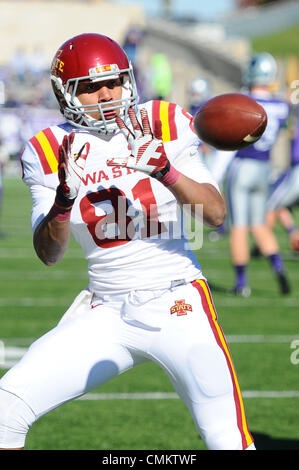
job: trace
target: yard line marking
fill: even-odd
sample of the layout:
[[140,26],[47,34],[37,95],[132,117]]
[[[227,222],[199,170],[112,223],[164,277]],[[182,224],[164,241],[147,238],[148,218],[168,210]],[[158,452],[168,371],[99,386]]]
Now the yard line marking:
[[7,346],[3,340],[0,340],[1,345],[0,364],[0,368],[4,369],[8,369],[17,363],[19,359],[21,359],[23,355],[24,355],[28,348],[24,347],[21,347]]
[[[34,260],[36,257],[35,252],[33,248],[21,248],[8,247],[4,248],[0,248],[0,258],[4,258],[8,259],[13,258],[30,258]],[[82,251],[70,248],[69,248],[66,253],[65,252],[64,258],[68,258],[83,259]]]
[[294,398],[299,397],[299,390],[294,390],[292,391],[244,391],[242,394],[244,398]]
[[[82,401],[112,400],[145,400],[152,399],[150,400],[165,399],[179,399],[179,396],[174,392],[160,392],[126,393],[98,393],[88,393],[76,399]],[[299,390],[295,390],[293,391],[246,391],[242,392],[243,398],[295,398],[299,397]]]
[[[1,338],[0,340],[1,351],[0,349],[0,368],[4,369],[8,369],[17,363],[20,358],[25,354],[28,349],[29,345],[33,343],[37,338]],[[226,335],[227,342],[237,344],[255,343],[266,344],[264,343],[280,344],[285,343],[290,345],[295,340],[299,340],[299,335],[265,335],[246,334],[242,335]]]
[[[150,399],[154,400],[161,399],[177,399],[180,397],[174,392],[156,392],[122,393],[94,393],[90,392],[77,398],[77,400],[89,401],[100,400],[143,400]],[[11,367],[23,356],[27,349],[24,347],[19,347],[5,346],[4,342],[1,340],[4,346],[2,351],[3,361],[0,356],[0,368],[7,369]],[[294,398],[299,397],[299,390],[288,391],[268,391],[250,390],[248,391],[243,391],[242,394],[243,398]]]
[[[216,270],[207,270],[205,273],[209,283],[210,280],[211,284],[214,280],[223,280],[223,273],[226,272],[227,274],[227,269],[222,269]],[[258,280],[265,280],[266,271],[261,269],[261,270],[257,272],[254,274],[254,278]],[[291,276],[292,280],[298,280],[299,278],[299,273],[297,272],[292,272]],[[270,270],[269,272],[269,279],[271,280],[270,276],[272,275]],[[232,282],[233,284],[233,280],[232,278]]]
[[30,337],[0,337],[0,341],[2,341],[6,346],[19,347],[22,345],[29,345],[37,339],[38,338]]
[[7,271],[0,272],[0,281],[11,281],[22,280],[39,281],[39,280],[48,282],[54,280],[69,280],[67,281],[76,280],[87,279],[87,273],[80,271],[75,272],[70,270],[63,270],[59,269],[51,272],[47,271],[33,270],[35,271],[28,270],[7,272]]
[[[272,343],[276,344],[283,343],[291,343],[295,340],[299,340],[299,334],[295,335],[271,335],[249,334],[229,334],[224,336],[229,343],[240,343],[238,344],[247,343]],[[0,340],[4,345],[6,349],[6,355],[18,350],[25,352],[26,348],[38,338],[30,337],[7,337],[9,338],[0,337]]]
[[[0,368],[4,369],[8,369],[17,363],[18,360],[25,354],[28,349],[29,345],[33,343],[37,338],[1,338],[0,340],[1,351],[0,352]],[[280,344],[285,343],[290,345],[295,340],[299,340],[299,335],[267,335],[247,334],[241,335],[226,335],[226,339],[228,343],[240,344],[255,343],[266,344],[264,343]]]
[[180,397],[174,392],[144,392],[142,393],[88,393],[76,399],[79,400],[87,401],[100,400],[116,400],[114,399],[127,400],[160,399],[177,399]]
[[[27,307],[38,307],[57,306],[57,307],[69,305],[74,299],[59,299],[52,297],[49,298],[45,297],[40,298],[28,297],[2,297],[0,300],[0,307],[14,306]],[[214,301],[216,307],[245,308],[260,306],[267,306],[273,304],[273,298],[248,298],[244,299],[234,298],[223,298]],[[286,299],[280,299],[281,303],[281,307],[299,307],[299,298],[290,298]],[[57,279],[61,278],[57,275]],[[82,279],[79,277],[75,279]]]
[[257,335],[253,334],[251,335],[226,335],[226,338],[229,343],[290,343],[294,340],[299,339],[299,335]]
[[[266,306],[273,305],[273,298],[262,297],[258,297],[254,298],[253,297],[245,298],[234,297],[226,298],[223,297],[215,300],[215,306],[226,307],[238,307],[247,308],[259,306]],[[295,307],[299,307],[299,298],[285,298],[280,299],[280,306]]]
[[18,298],[8,297],[10,298],[0,298],[0,307],[6,307],[10,306],[21,307],[55,307],[68,306],[72,301],[65,298],[62,299],[46,298],[45,297],[41,298],[24,297]]

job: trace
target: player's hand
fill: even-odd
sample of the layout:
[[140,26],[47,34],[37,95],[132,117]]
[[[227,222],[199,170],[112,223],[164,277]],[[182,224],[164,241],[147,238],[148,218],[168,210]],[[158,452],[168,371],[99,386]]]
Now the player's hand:
[[155,178],[161,178],[168,172],[170,165],[169,161],[166,155],[162,139],[162,124],[160,120],[155,120],[154,133],[153,135],[150,126],[147,112],[143,107],[140,111],[141,115],[141,122],[140,124],[133,109],[131,107],[128,112],[133,127],[133,131],[130,130],[119,116],[116,119],[117,124],[127,139],[131,153],[128,157],[122,158],[113,158],[107,161],[107,166],[120,166],[141,171]]
[[73,200],[77,197],[88,153],[89,153],[90,145],[87,141],[77,153],[72,152],[72,145],[74,141],[75,133],[73,132],[70,134],[64,136],[62,143],[59,147],[59,160],[58,169],[59,185],[62,195],[69,200]]

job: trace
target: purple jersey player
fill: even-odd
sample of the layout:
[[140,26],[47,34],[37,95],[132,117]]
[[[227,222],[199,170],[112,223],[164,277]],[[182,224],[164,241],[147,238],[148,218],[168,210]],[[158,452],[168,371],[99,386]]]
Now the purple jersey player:
[[290,167],[280,175],[278,177],[272,186],[272,190],[268,202],[268,210],[267,219],[269,226],[273,226],[277,220],[279,221],[285,229],[289,237],[290,246],[294,251],[299,251],[299,230],[297,227],[291,212],[292,207],[299,204],[299,128],[298,109],[296,109],[295,123],[292,127],[292,135],[290,143]]
[[289,106],[286,101],[273,97],[269,89],[276,77],[277,71],[277,65],[275,60],[269,53],[262,53],[253,56],[248,66],[244,79],[244,84],[248,87],[250,96],[261,104],[265,108],[268,118],[268,125],[261,139],[247,148],[237,152],[228,170],[227,179],[227,199],[231,221],[230,236],[231,255],[236,277],[233,293],[244,296],[250,295],[250,289],[247,278],[247,268],[250,256],[248,242],[248,236],[250,231],[262,255],[268,258],[278,281],[281,293],[286,294],[290,292],[290,287],[286,276],[284,264],[281,257],[278,244],[273,232],[266,224],[266,206],[269,192],[271,167],[270,162],[270,152],[276,140],[281,129],[285,127],[289,114]]

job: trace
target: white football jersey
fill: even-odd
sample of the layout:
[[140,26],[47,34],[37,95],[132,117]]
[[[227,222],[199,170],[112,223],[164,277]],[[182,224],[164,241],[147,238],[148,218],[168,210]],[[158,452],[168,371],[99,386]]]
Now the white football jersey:
[[[181,221],[184,217],[171,191],[158,181],[141,172],[121,167],[108,167],[106,161],[114,157],[129,156],[128,142],[120,130],[111,136],[96,134],[73,128],[68,122],[40,131],[27,142],[21,158],[23,169],[23,180],[30,188],[33,201],[31,221],[33,231],[50,209],[55,199],[56,188],[59,183],[57,170],[58,164],[58,148],[65,134],[75,131],[76,135],[72,149],[76,153],[87,140],[90,146],[81,186],[71,213],[71,229],[74,237],[82,247],[88,262],[89,289],[100,296],[110,293],[121,293],[139,289],[166,288],[177,281],[183,280],[187,282],[204,277],[194,253],[189,249],[188,241],[182,232]],[[219,189],[202,160],[199,151],[199,140],[193,130],[192,116],[177,104],[154,100],[138,106],[147,110],[151,124],[156,119],[162,119],[162,136],[167,156],[174,167],[197,182],[212,184]]]

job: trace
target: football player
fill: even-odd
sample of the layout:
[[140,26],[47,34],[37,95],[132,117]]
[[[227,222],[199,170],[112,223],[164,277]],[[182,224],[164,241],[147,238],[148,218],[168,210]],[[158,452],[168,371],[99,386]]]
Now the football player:
[[286,100],[274,96],[271,92],[271,87],[277,77],[277,63],[273,56],[267,53],[259,53],[252,57],[245,71],[244,84],[248,89],[249,95],[264,107],[268,118],[267,128],[262,136],[257,142],[246,148],[236,152],[227,172],[227,197],[230,219],[230,238],[231,256],[235,274],[235,285],[233,291],[236,295],[249,296],[251,291],[248,282],[247,270],[250,257],[248,241],[248,234],[250,230],[260,251],[269,261],[278,282],[281,294],[288,294],[291,290],[278,244],[275,235],[266,222],[267,202],[269,193],[271,168],[270,163],[270,152],[277,139],[279,133],[286,125],[289,114],[289,106]]
[[198,156],[198,139],[193,131],[192,117],[178,105],[162,101],[152,101],[139,105],[133,70],[122,48],[111,38],[97,34],[83,34],[66,41],[57,51],[51,69],[51,78],[54,92],[66,122],[40,131],[28,141],[22,156],[23,180],[29,187],[33,201],[31,220],[35,252],[46,265],[53,265],[62,258],[67,248],[71,231],[83,249],[88,263],[89,284],[78,295],[57,326],[33,343],[21,360],[0,379],[0,448],[23,448],[28,427],[41,416],[62,404],[88,392],[136,365],[152,360],[163,369],[193,417],[196,428],[209,449],[255,449],[247,424],[242,397],[230,353],[217,319],[217,315],[206,279],[183,234],[179,238],[172,227],[183,214],[178,208],[187,205],[195,216],[198,211],[208,226],[220,226],[225,215],[225,204],[216,184]]
[[272,186],[272,190],[267,205],[268,209],[267,220],[270,227],[273,227],[277,220],[282,225],[288,234],[290,247],[295,251],[299,251],[299,231],[291,211],[293,207],[299,204],[299,130],[298,107],[293,110],[290,131],[291,135],[290,142],[290,165],[288,169],[278,176],[278,177]]
[[187,91],[187,96],[189,108],[190,113],[194,116],[199,109],[202,104],[209,99],[212,95],[212,91],[210,82],[206,79],[201,77],[196,77],[191,80],[188,86]]
[[[188,85],[187,89],[187,93],[188,109],[191,115],[194,117],[199,109],[206,101],[212,97],[212,87],[210,82],[208,79],[198,76],[199,77],[192,78]],[[202,141],[200,148],[204,162],[208,168],[217,184],[222,189],[213,172],[215,167],[215,160],[218,154],[218,152],[213,148],[207,144]],[[215,230],[211,230],[208,235],[209,239],[213,241],[219,239],[225,232],[224,223]]]

